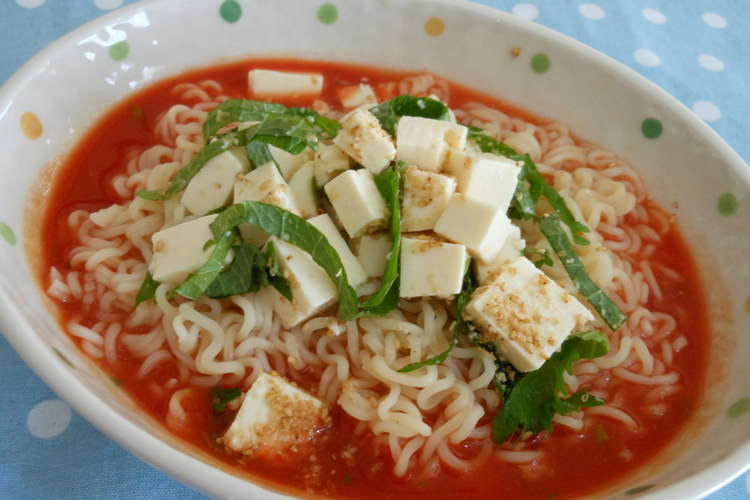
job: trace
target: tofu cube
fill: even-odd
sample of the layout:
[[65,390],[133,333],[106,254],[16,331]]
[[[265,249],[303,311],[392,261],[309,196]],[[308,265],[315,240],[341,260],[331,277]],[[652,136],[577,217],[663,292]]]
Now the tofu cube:
[[455,177],[458,184],[458,191],[468,198],[490,204],[506,212],[511,202],[517,185],[520,168],[514,161],[493,155],[476,154],[455,150],[451,150],[448,154],[445,166],[445,172]]
[[357,256],[369,278],[379,278],[383,276],[389,254],[392,248],[392,239],[388,233],[383,232],[365,235],[359,238],[357,249]]
[[[245,201],[258,201],[278,206],[295,214],[300,215],[298,207],[290,187],[284,180],[273,162],[269,163],[236,178],[234,189],[234,203],[239,203]],[[239,226],[240,232],[244,240],[259,246],[263,245],[268,238],[267,233],[255,225],[247,223]]]
[[248,80],[249,92],[252,97],[262,99],[281,98],[318,97],[321,93],[325,77],[319,73],[298,73],[259,69],[255,69],[248,72]]
[[334,303],[337,297],[337,290],[334,284],[323,269],[312,258],[308,253],[297,247],[275,237],[270,237],[274,244],[284,277],[288,280],[292,293],[292,302],[285,298],[276,290],[272,289],[273,304],[274,310],[278,315],[282,324],[286,328],[291,328],[314,315],[324,310]]
[[366,105],[373,106],[379,102],[371,86],[367,84],[357,84],[337,88],[337,93],[342,106],[346,111]]
[[209,226],[219,215],[213,214],[182,223],[152,234],[153,256],[149,265],[149,269],[155,281],[178,284],[182,282],[192,273],[198,270],[208,259],[212,252],[212,248],[204,248],[207,242],[214,239]]
[[339,255],[347,275],[348,281],[352,287],[356,287],[363,283],[367,279],[367,275],[362,265],[354,255],[332,220],[328,214],[324,214],[308,219],[308,222],[319,230],[327,239]]
[[325,185],[324,189],[340,221],[351,238],[357,237],[363,234],[374,232],[387,226],[387,209],[384,201],[374,181],[373,176],[367,169],[345,171]]
[[415,165],[425,170],[438,171],[442,168],[447,152],[450,147],[460,150],[465,148],[468,134],[468,130],[465,126],[447,121],[409,116],[404,116],[399,119],[397,126],[397,151],[396,158],[408,164]]
[[282,176],[286,181],[290,181],[293,175],[304,165],[309,161],[314,160],[314,153],[311,149],[307,148],[298,154],[294,155],[272,145],[269,145],[269,150]]
[[299,215],[300,213],[290,188],[273,163],[271,162],[236,178],[234,188],[234,203],[245,201],[258,201],[274,205]]
[[480,284],[484,284],[492,273],[511,262],[523,256],[523,251],[525,247],[525,240],[521,237],[520,227],[513,225],[512,229],[499,253],[491,261],[486,263],[479,260],[474,261],[477,274]]
[[528,259],[521,257],[502,267],[493,274],[487,283],[476,290],[466,308],[466,316],[479,327],[484,338],[494,344],[502,355],[519,370],[525,372],[537,369],[553,354],[572,331],[594,318],[591,312],[576,299],[538,269]]
[[225,151],[208,161],[189,182],[181,197],[181,204],[193,214],[198,215],[203,215],[210,211],[223,206],[229,202],[232,196],[233,187],[236,176],[245,169],[245,165],[238,155],[231,151]]
[[432,296],[448,296],[456,294],[461,291],[466,264],[467,255],[465,246],[431,240],[402,237],[401,244],[400,269],[400,297],[405,298]]
[[499,210],[484,202],[469,199],[461,194],[454,194],[435,226],[434,231],[449,240],[467,246],[474,255],[485,262],[490,262],[497,256],[514,227],[504,210]]
[[366,109],[358,108],[341,117],[340,123],[342,127],[338,134],[332,141],[358,163],[366,168],[374,174],[380,173],[395,158],[396,150],[392,138],[382,128],[376,117]]
[[331,424],[327,406],[320,400],[274,372],[260,374],[245,395],[242,404],[233,421],[221,440],[228,449],[241,454],[272,461],[286,461],[303,453],[315,437],[317,431]]
[[327,144],[322,142],[318,144],[318,151],[315,160],[315,179],[318,186],[323,187],[335,177],[342,172],[351,168],[351,161],[348,155],[338,146],[334,144]]
[[410,166],[405,169],[403,180],[403,189],[402,212],[403,229],[407,232],[431,230],[445,209],[456,188],[456,181],[451,177],[433,172],[422,170],[414,166]]
[[294,174],[289,182],[289,187],[299,210],[301,216],[306,219],[317,215],[318,211],[314,180],[314,162],[307,162]]

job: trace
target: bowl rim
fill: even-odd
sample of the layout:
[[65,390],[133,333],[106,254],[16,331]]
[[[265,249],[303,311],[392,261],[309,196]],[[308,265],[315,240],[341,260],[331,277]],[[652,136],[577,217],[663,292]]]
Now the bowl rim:
[[[251,495],[260,498],[289,498],[282,493],[213,466],[175,448],[123,417],[85,386],[67,365],[52,352],[16,308],[12,307],[13,299],[0,287],[0,327],[13,348],[38,376],[92,425],[135,455],[180,482],[212,496],[231,497]],[[716,150],[735,175],[750,186],[750,167],[716,132],[673,96],[638,72],[613,58],[563,33],[495,8],[465,0],[417,0],[421,3],[469,11],[483,17],[514,25],[543,40],[590,61],[600,70],[613,73],[622,78],[625,85],[632,85],[678,116],[693,132],[702,137]],[[140,0],[89,21],[51,43],[21,66],[0,88],[0,120],[9,107],[9,103],[27,79],[41,71],[46,61],[62,51],[70,50],[81,36],[97,30],[121,18],[158,5],[174,3],[178,0]],[[727,456],[687,478],[646,494],[640,498],[653,499],[699,498],[716,491],[750,469],[750,440]]]

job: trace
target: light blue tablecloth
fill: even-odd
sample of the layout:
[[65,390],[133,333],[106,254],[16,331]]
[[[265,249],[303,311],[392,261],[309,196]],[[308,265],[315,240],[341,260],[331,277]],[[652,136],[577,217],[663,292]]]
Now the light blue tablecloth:
[[[524,3],[507,0],[481,0],[486,4],[538,22],[570,35],[634,68],[669,91],[704,119],[746,159],[750,161],[750,101],[746,96],[750,83],[750,18],[747,1],[739,0],[637,0],[619,1],[599,0],[595,3],[572,0],[532,0]],[[0,407],[0,499],[196,499],[204,497],[181,485],[136,458],[93,428],[66,405],[20,360],[4,338],[0,337],[0,380],[4,382]],[[24,62],[50,42],[105,11],[129,3],[133,0],[0,0],[0,83],[4,82]],[[750,478],[743,476],[709,498],[714,499],[750,499]],[[216,2],[218,8],[221,0],[199,0]]]

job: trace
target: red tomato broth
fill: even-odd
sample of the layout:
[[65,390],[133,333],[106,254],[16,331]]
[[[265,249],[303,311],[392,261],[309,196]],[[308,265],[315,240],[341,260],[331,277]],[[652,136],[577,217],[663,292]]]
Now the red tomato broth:
[[[391,474],[392,462],[384,447],[375,445],[370,435],[355,436],[355,421],[339,409],[334,410],[332,427],[320,433],[305,463],[272,464],[226,453],[215,441],[231,422],[232,411],[214,416],[210,389],[196,386],[185,400],[189,420],[174,430],[179,436],[252,477],[260,477],[278,488],[299,494],[367,498],[419,497],[440,498],[473,497],[560,498],[595,492],[619,480],[657,455],[681,430],[701,401],[708,357],[709,336],[706,309],[696,266],[679,231],[673,226],[650,259],[680,270],[683,280],[679,283],[660,280],[664,297],[660,302],[651,296],[648,307],[676,315],[679,330],[688,340],[688,346],[674,356],[674,367],[685,390],[666,399],[666,413],[656,418],[645,411],[640,397],[650,388],[621,381],[619,394],[630,414],[642,425],[636,433],[620,423],[598,416],[588,416],[585,428],[579,433],[559,426],[535,438],[533,448],[546,450],[537,465],[517,466],[492,458],[464,475],[444,470],[438,477],[425,480],[413,476],[398,480]],[[407,74],[345,64],[276,60],[254,60],[197,70],[159,82],[119,103],[97,122],[67,158],[50,190],[42,229],[43,255],[42,276],[52,266],[68,270],[68,257],[78,238],[67,224],[68,214],[78,209],[96,210],[122,201],[111,186],[112,177],[125,171],[129,152],[155,144],[153,128],[158,116],[178,100],[170,93],[174,84],[212,79],[222,84],[227,95],[242,97],[246,95],[246,71],[253,66],[274,69],[322,71],[326,78],[323,99],[336,104],[335,85],[365,82],[376,85],[402,77]],[[162,389],[169,379],[178,377],[174,363],[162,363],[141,380],[136,374],[141,361],[119,344],[117,365],[111,366],[101,360],[100,364],[144,409],[162,423],[165,419],[171,390]],[[533,123],[545,121],[517,107],[451,83],[451,107],[457,107],[466,102],[482,102]],[[78,302],[58,303],[62,323],[89,315]],[[633,456],[628,460],[622,457],[625,449]],[[284,103],[307,106],[310,102]]]

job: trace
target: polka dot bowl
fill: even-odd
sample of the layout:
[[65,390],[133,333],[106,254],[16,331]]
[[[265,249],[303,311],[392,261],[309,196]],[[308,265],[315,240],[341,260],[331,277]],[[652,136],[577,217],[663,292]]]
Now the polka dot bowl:
[[[679,223],[690,240],[706,286],[714,337],[711,348],[711,375],[702,409],[675,445],[642,471],[606,491],[607,497],[695,498],[721,486],[750,465],[750,364],[741,361],[750,357],[750,279],[748,222],[750,214],[750,170],[716,134],[669,95],[637,74],[596,51],[539,25],[484,7],[454,0],[341,0],[333,2],[302,0],[223,0],[192,2],[156,0],[114,11],[59,40],[29,62],[0,91],[0,133],[6,149],[0,160],[0,325],[16,349],[47,383],[96,426],[139,456],[177,478],[213,496],[224,498],[283,498],[234,474],[210,458],[176,440],[133,406],[120,390],[73,347],[48,310],[30,271],[36,253],[35,226],[27,208],[40,200],[27,195],[46,165],[54,167],[86,129],[110,104],[162,77],[227,60],[270,55],[355,62],[404,69],[429,70],[569,124],[581,136],[617,152],[640,168],[651,194],[666,207],[675,207]],[[642,53],[643,65],[653,63],[653,54]],[[602,14],[595,9],[582,6],[589,17]]]

